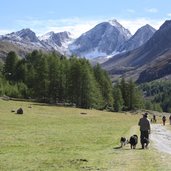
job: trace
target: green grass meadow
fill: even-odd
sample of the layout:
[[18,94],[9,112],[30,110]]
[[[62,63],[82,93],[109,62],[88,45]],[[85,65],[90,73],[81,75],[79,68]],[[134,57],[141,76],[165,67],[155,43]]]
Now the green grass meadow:
[[[140,150],[140,143],[138,144],[137,149],[133,150],[130,149],[129,145],[125,146],[123,149],[119,148],[120,144],[119,141],[121,136],[125,136],[128,137],[133,134],[139,134],[139,130],[137,123],[141,115],[138,115],[126,113],[116,113],[101,111],[80,109],[65,107],[48,106],[48,105],[30,102],[6,101],[0,99],[0,170],[5,171],[86,171],[97,171],[95,170],[104,171],[160,171],[171,170],[171,157],[154,149],[152,143],[148,150]],[[16,110],[21,106],[24,110],[24,115],[19,115],[11,112],[12,109]],[[88,114],[79,114],[83,112]]]

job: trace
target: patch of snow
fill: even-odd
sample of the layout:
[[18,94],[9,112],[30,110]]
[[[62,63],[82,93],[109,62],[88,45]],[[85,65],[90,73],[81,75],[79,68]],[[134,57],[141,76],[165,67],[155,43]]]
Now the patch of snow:
[[111,52],[113,53],[109,55],[105,57],[105,58],[109,59],[115,56],[116,55],[120,54],[121,53],[117,51],[113,51],[115,52]]
[[119,27],[120,25],[116,19],[111,20],[107,21],[113,26],[115,27]]
[[41,40],[46,40],[50,38],[52,35],[53,34],[55,33],[53,32],[49,32],[45,34],[39,37],[38,36],[39,40],[40,40],[43,41]]
[[110,20],[108,21],[109,23],[110,24],[119,30],[123,33],[126,34],[127,37],[130,38],[132,36],[129,30],[124,28],[115,18],[114,20]]
[[76,45],[77,44],[71,44],[69,47],[69,48],[71,51],[74,50],[78,49],[82,46],[80,44]]
[[83,53],[80,55],[86,58],[93,58],[102,56],[106,56],[108,55],[104,52],[97,51],[99,50],[96,48],[95,49],[89,52]]
[[74,39],[72,39],[62,42],[62,46],[65,48],[68,48],[70,44],[72,44],[74,41]]

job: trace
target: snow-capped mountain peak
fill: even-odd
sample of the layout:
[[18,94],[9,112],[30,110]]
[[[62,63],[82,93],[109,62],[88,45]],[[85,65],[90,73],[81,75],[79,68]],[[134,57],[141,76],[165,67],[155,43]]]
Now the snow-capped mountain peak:
[[37,42],[39,42],[39,40],[34,32],[28,28],[24,29],[23,29],[19,31],[18,31],[15,33],[13,34],[15,34],[22,39],[26,41]]
[[125,28],[115,19],[111,20],[109,20],[108,23],[119,30],[121,32],[123,32],[123,34],[126,34],[128,38],[129,37],[130,38],[132,36],[129,30]]
[[87,32],[83,34],[72,43],[69,47],[72,53],[73,53],[79,56],[84,57],[90,58],[102,56],[107,56],[113,53],[122,43],[126,41],[131,37],[131,33],[115,20],[112,20],[108,22],[103,22],[97,25],[93,28]]
[[10,33],[11,34],[7,34],[1,37],[1,39],[14,41],[18,42],[17,41],[27,42],[31,42],[35,43],[39,42],[39,40],[34,32],[28,28],[24,29],[23,29],[19,31]]
[[115,19],[111,20],[109,20],[108,23],[115,27],[121,27],[121,24]]
[[23,29],[19,31],[10,33],[2,36],[0,38],[1,41],[4,41],[9,42],[20,47],[21,48],[27,51],[31,51],[35,49],[39,49],[46,50],[46,48],[41,42],[33,31],[28,28],[24,29]]
[[51,49],[59,51],[62,54],[66,54],[70,53],[68,51],[68,45],[72,40],[73,39],[69,36],[71,35],[70,33],[65,31],[66,32],[53,33],[55,32],[49,32],[44,35],[43,34],[40,38],[39,36],[39,41],[40,39],[43,45]]
[[69,39],[71,39],[70,35],[72,34],[69,32],[65,32],[67,31],[63,32],[55,33],[52,31],[53,32],[49,32],[44,35],[41,36],[40,35],[39,40],[45,40],[43,41],[47,40],[52,39],[55,41],[55,39],[57,39],[63,42],[64,42]]
[[46,40],[52,37],[55,33],[52,31],[50,32],[49,32],[39,37],[38,36],[39,40],[43,41],[41,40]]

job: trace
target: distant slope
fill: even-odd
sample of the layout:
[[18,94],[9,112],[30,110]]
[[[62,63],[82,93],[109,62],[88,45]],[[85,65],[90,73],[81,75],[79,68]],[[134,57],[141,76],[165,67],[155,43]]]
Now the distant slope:
[[19,56],[24,57],[25,54],[29,52],[28,49],[24,49],[22,46],[22,48],[9,42],[4,41],[0,41],[0,57],[1,59],[5,59],[5,58],[8,52],[9,53],[11,51],[15,51]]
[[132,37],[119,47],[118,51],[122,52],[123,51],[128,51],[133,50],[141,46],[147,42],[153,35],[156,31],[154,28],[147,24],[147,25],[144,26],[138,29],[134,35]]
[[[107,70],[113,75],[121,75],[125,74],[126,77],[133,77],[137,80],[139,76],[141,73],[141,80],[146,80],[143,77],[149,78],[149,74],[146,72],[156,67],[161,69],[157,69],[162,71],[163,68],[168,68],[167,66],[170,60],[171,44],[171,33],[171,21],[166,21],[160,28],[158,31],[156,31],[149,41],[143,45],[139,48],[125,53],[117,55],[110,59],[102,65],[103,68]],[[159,74],[159,75],[163,76],[170,73],[165,72],[165,74]],[[161,60],[166,62],[161,64]],[[151,72],[157,74],[158,74],[157,70],[155,71],[157,72]],[[150,75],[151,79],[154,77]]]
[[139,83],[147,82],[155,80],[160,78],[165,77],[166,80],[167,78],[166,76],[170,76],[168,78],[170,78],[171,72],[171,50],[168,51],[162,55],[150,65],[147,69],[140,73],[140,75],[137,81]]

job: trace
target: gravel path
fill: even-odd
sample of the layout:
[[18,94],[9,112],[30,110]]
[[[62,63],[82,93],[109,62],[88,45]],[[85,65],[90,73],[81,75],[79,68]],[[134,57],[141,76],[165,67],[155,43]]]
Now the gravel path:
[[151,130],[151,136],[150,134],[151,138],[149,139],[154,142],[155,148],[156,148],[160,151],[171,154],[171,131],[170,131],[164,126],[160,124],[152,124],[151,127],[152,127]]

